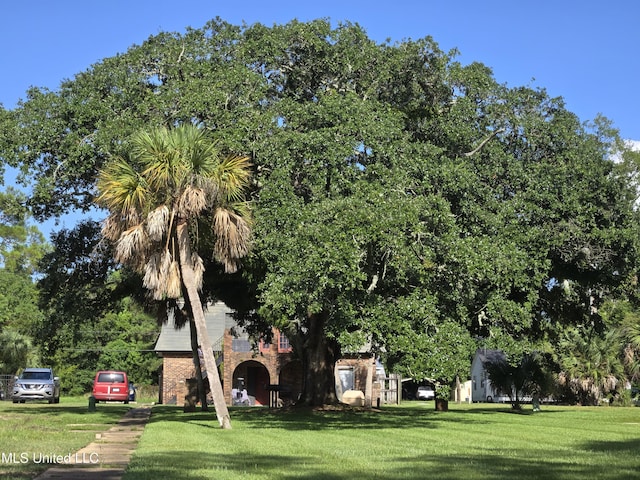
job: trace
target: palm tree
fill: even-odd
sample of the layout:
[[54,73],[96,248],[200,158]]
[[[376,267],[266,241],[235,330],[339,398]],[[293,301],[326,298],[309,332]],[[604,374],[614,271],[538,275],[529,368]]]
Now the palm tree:
[[617,330],[613,329],[607,331],[601,335],[594,331],[583,331],[576,328],[567,331],[560,342],[556,353],[560,371],[558,375],[559,383],[578,399],[581,404],[598,405],[603,396],[614,393],[626,378],[624,368],[622,356],[623,346],[622,338]]
[[202,286],[204,263],[194,247],[201,238],[212,237],[215,259],[223,265],[227,273],[236,272],[241,259],[248,253],[250,242],[249,210],[244,198],[250,175],[249,160],[244,156],[228,156],[222,159],[214,143],[201,128],[191,125],[184,125],[172,129],[156,128],[140,132],[132,137],[127,157],[116,157],[99,174],[97,203],[110,212],[103,225],[102,236],[115,243],[115,260],[130,265],[143,274],[144,285],[157,301],[186,298],[191,311],[201,349],[217,416],[222,428],[232,428],[210,340],[207,331],[199,291]]
[[621,326],[621,334],[625,344],[623,353],[624,365],[628,375],[628,381],[636,383],[640,378],[640,316],[637,311],[631,311],[625,316]]
[[542,356],[536,352],[524,354],[516,364],[510,364],[503,352],[494,350],[488,357],[484,365],[489,379],[496,393],[509,396],[512,401],[512,405],[515,410],[520,410],[522,396],[532,395],[535,400],[550,393],[552,388],[552,381],[551,376],[544,367]]

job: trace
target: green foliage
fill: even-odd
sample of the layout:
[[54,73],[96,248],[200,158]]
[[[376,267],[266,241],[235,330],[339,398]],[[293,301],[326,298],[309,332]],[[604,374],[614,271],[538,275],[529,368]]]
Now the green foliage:
[[0,332],[0,374],[17,374],[20,369],[30,366],[39,366],[39,361],[37,350],[33,346],[30,338],[14,330],[6,329]]
[[[444,388],[450,386],[457,376],[465,379],[470,370],[471,360],[476,345],[471,339],[467,329],[453,321],[440,318],[434,308],[431,312],[425,312],[424,306],[405,304],[403,308],[387,316],[389,330],[384,330],[382,334],[388,340],[385,344],[387,362],[405,377],[418,381],[429,380]],[[420,302],[420,298],[413,298],[416,303]],[[398,301],[398,306],[403,304]]]
[[125,368],[137,383],[155,383],[160,361],[152,350],[159,328],[155,319],[144,311],[144,297],[141,280],[126,269],[116,271],[108,249],[99,242],[100,225],[95,222],[82,222],[72,230],[61,230],[52,236],[53,250],[43,258],[41,265],[44,275],[38,283],[40,307],[45,314],[34,330],[35,341],[41,348],[45,362],[54,366],[61,379],[61,387],[65,393],[80,394],[89,391],[96,371],[101,368],[119,368],[114,363]]
[[24,206],[26,196],[9,187],[5,192],[0,192],[0,330],[5,327],[28,336],[31,331],[32,326],[40,320],[41,314],[37,307],[37,293],[33,278],[38,274],[37,266],[42,255],[46,253],[49,248],[42,235],[37,228],[29,223],[30,217],[27,210]]
[[22,273],[14,273],[3,267],[0,271],[0,328],[12,328],[21,333],[27,335],[32,333],[33,326],[39,323],[42,318],[42,314],[37,306],[37,289],[31,277]]
[[601,335],[591,329],[570,328],[566,330],[555,351],[560,370],[559,376],[560,384],[569,400],[585,405],[598,405],[606,396],[619,394],[626,386],[626,379],[623,362],[623,345],[622,340],[618,332],[612,329]]
[[129,301],[125,301],[121,312],[111,312],[105,315],[99,326],[111,332],[120,332],[115,335],[110,335],[111,340],[106,342],[97,364],[97,369],[113,369],[126,371],[131,381],[143,385],[153,383],[157,380],[155,376],[161,365],[161,360],[153,351],[153,347],[157,334],[157,329],[155,321]]
[[25,195],[10,187],[4,192],[0,192],[0,263],[5,270],[17,274],[23,274],[27,277],[36,273],[38,261],[48,249],[43,236],[36,226],[29,223],[30,215],[24,205],[28,199]]

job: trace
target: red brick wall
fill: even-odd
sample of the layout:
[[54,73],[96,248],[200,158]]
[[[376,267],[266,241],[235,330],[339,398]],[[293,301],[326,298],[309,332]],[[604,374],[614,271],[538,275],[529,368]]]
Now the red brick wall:
[[258,364],[265,368],[268,373],[269,384],[276,384],[285,383],[284,378],[279,377],[284,368],[287,383],[291,382],[292,394],[297,396],[301,390],[302,383],[300,370],[299,366],[292,365],[293,353],[279,353],[277,341],[278,336],[274,334],[274,341],[265,348],[261,348],[257,351],[243,352],[233,352],[232,347],[233,337],[227,329],[224,339],[224,374],[223,385],[225,397],[228,404],[232,403],[231,391],[234,387],[234,379],[245,376],[244,369],[248,366],[254,366]]
[[162,392],[160,401],[164,404],[177,405],[184,406],[184,399],[187,392],[186,383],[186,378],[193,378],[195,375],[195,370],[191,354],[177,353],[163,353],[163,359]]

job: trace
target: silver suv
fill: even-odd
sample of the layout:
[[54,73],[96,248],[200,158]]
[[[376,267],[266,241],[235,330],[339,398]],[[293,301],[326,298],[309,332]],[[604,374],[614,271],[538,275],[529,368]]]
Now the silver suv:
[[49,403],[59,403],[60,393],[60,384],[59,377],[54,376],[52,368],[26,368],[18,378],[16,376],[13,391],[12,398],[13,403],[23,403],[27,400],[48,400]]

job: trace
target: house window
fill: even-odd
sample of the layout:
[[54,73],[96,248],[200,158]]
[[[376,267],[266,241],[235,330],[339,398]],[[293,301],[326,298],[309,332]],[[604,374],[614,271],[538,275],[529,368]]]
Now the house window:
[[354,390],[354,367],[340,367],[338,370],[341,387],[343,393],[348,390]]
[[261,339],[260,344],[260,351],[263,352],[269,352],[271,345],[270,341],[267,341],[263,339]]
[[278,351],[281,353],[291,352],[292,348],[288,339],[285,334],[281,333],[279,333],[278,346]]

